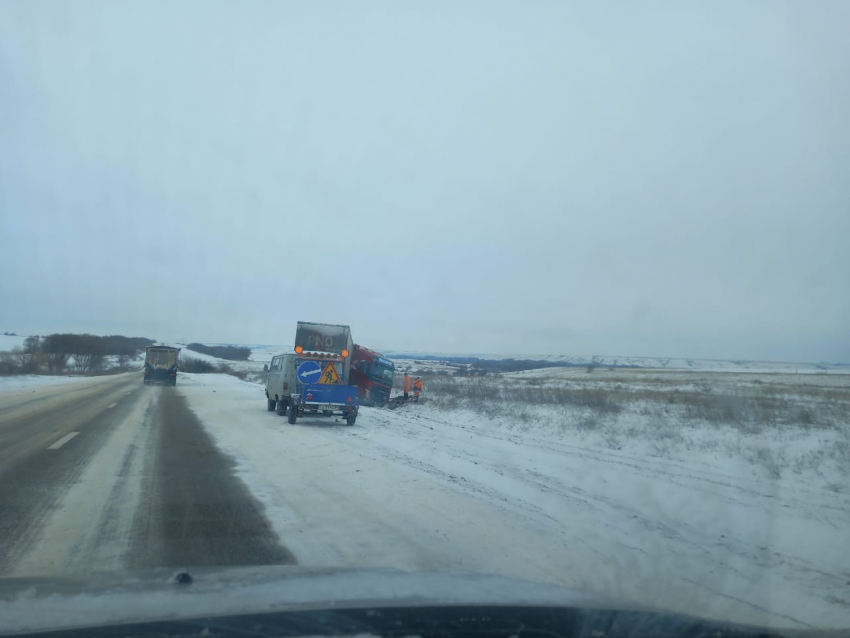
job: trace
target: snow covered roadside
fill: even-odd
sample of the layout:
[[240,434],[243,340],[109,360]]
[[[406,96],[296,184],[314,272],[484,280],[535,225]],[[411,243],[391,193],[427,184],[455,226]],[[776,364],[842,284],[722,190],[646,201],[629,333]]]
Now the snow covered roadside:
[[542,436],[537,432],[510,432],[473,413],[435,410],[426,405],[406,406],[395,412],[365,408],[352,429],[325,419],[301,419],[294,427],[266,409],[262,387],[222,375],[182,375],[178,386],[223,451],[235,457],[238,475],[263,505],[279,537],[303,565],[321,567],[385,567],[421,571],[472,571],[558,584],[628,604],[646,605],[715,618],[783,627],[807,626],[832,627],[850,625],[846,531],[850,526],[850,505],[846,496],[811,486],[775,481],[754,474],[750,464],[731,461],[722,467],[649,457],[628,449],[608,450],[580,438]]
[[18,376],[0,376],[0,393],[6,394],[6,392],[31,388],[40,388],[46,386],[60,385],[68,383],[77,383],[88,380],[90,381],[97,377],[77,376],[61,376],[31,375],[20,375]]
[[43,398],[75,393],[85,393],[96,386],[113,383],[119,378],[126,375],[68,376],[22,375],[20,376],[0,376],[0,411],[22,405],[31,401]]

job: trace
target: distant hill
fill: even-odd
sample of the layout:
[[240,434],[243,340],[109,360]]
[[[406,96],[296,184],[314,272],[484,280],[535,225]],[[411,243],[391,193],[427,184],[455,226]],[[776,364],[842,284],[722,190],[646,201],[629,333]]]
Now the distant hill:
[[470,364],[489,361],[512,361],[521,362],[526,370],[529,362],[539,363],[541,367],[569,366],[584,367],[591,366],[622,368],[643,368],[681,370],[741,372],[759,372],[806,373],[829,372],[850,374],[850,364],[838,363],[806,363],[751,361],[747,360],[724,360],[654,357],[551,355],[538,355],[522,354],[510,355],[439,353],[384,351],[385,355],[394,360],[444,361]]

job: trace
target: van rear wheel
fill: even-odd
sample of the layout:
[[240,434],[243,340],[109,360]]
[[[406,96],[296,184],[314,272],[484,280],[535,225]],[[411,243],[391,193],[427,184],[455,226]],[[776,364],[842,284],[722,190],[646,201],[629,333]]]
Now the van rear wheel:
[[271,412],[275,410],[276,405],[276,401],[272,399],[268,399],[267,404],[267,410]]
[[286,403],[282,401],[278,401],[277,404],[277,414],[280,416],[286,416],[287,412],[287,407],[288,407]]

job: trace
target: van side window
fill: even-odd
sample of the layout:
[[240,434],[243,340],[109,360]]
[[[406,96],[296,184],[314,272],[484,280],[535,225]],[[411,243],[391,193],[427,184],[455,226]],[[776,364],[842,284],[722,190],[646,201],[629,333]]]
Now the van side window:
[[280,358],[276,357],[272,359],[272,364],[270,368],[272,370],[279,370],[280,368]]

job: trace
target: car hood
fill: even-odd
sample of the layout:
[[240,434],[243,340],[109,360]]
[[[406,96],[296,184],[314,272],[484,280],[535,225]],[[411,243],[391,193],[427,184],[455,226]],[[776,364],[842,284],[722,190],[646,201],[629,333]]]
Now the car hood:
[[[0,634],[4,634],[130,623],[281,611],[383,607],[459,605],[516,605],[611,608],[609,602],[554,585],[540,584],[505,577],[466,573],[413,573],[387,569],[359,570],[318,569],[292,566],[230,568],[162,569],[91,574],[76,578],[20,578],[0,579]],[[191,583],[179,584],[177,574],[186,572],[191,576]]]

